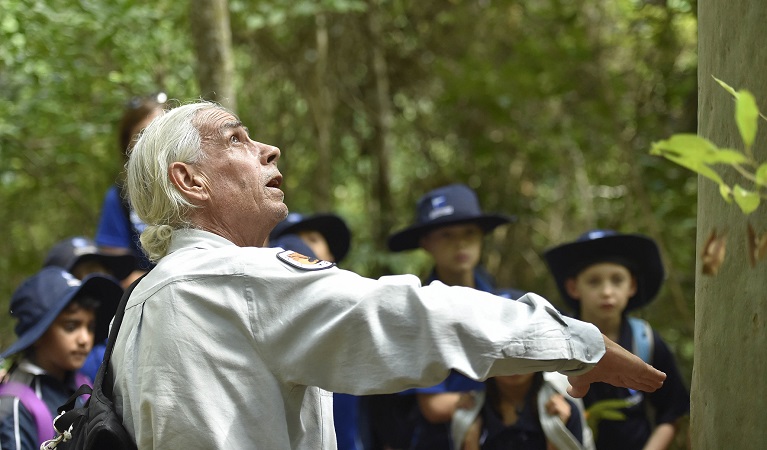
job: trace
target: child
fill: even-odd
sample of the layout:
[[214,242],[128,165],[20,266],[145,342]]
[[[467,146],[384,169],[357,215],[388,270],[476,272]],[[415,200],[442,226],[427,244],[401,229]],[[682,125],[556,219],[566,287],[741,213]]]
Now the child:
[[11,365],[0,386],[5,392],[0,395],[0,448],[15,450],[37,449],[43,441],[53,437],[52,418],[58,415],[57,410],[85,380],[75,377],[92,347],[95,339],[99,341],[106,339],[110,322],[115,312],[123,291],[114,279],[99,275],[88,276],[82,282],[63,269],[51,266],[26,279],[16,290],[11,299],[11,315],[18,319],[15,329],[18,339],[0,357],[9,359]]
[[454,414],[451,424],[453,441],[457,450],[508,450],[513,449],[546,450],[552,446],[559,450],[581,450],[594,448],[592,434],[585,421],[582,400],[570,397],[566,392],[568,384],[566,377],[558,373],[538,372],[525,374],[490,378],[485,383],[485,391],[475,391]]
[[[112,276],[118,280],[125,280],[137,269],[138,260],[132,253],[126,254],[107,254],[102,252],[93,240],[82,236],[66,238],[54,245],[49,251],[43,264],[44,267],[53,266],[64,268],[78,279],[82,281],[86,276],[96,273],[106,274]],[[106,343],[97,341],[81,369],[80,372],[93,380],[103,359]]]
[[[465,286],[514,298],[521,297],[524,293],[513,289],[502,292],[494,287],[489,277],[479,265],[484,237],[498,226],[511,222],[513,218],[503,215],[482,212],[477,196],[469,187],[462,184],[451,184],[431,191],[420,198],[416,206],[416,223],[391,235],[388,241],[389,250],[396,252],[420,248],[429,253],[434,262],[434,268],[424,284],[437,280],[448,285]],[[375,433],[385,439],[389,433],[401,442],[389,442],[391,446],[405,446],[405,448],[434,450],[451,448],[450,422],[461,392],[483,389],[483,384],[453,371],[443,383],[429,388],[409,390],[399,395],[412,395],[417,404],[416,411],[411,413],[415,423],[406,424],[410,429],[394,431],[383,430]],[[385,397],[370,401],[371,429],[384,427],[386,422],[397,422],[402,419],[387,418],[374,403],[388,401]]]
[[285,235],[297,235],[306,243],[318,259],[339,263],[344,259],[350,249],[351,236],[349,228],[341,218],[333,213],[306,215],[298,213],[290,213],[285,219],[276,226],[270,234],[269,238],[272,243]]
[[594,431],[598,449],[666,449],[672,443],[679,419],[689,413],[689,395],[682,381],[671,351],[657,332],[649,330],[645,322],[629,317],[627,313],[649,303],[658,292],[664,279],[664,271],[659,250],[653,239],[637,234],[623,234],[610,230],[592,230],[580,236],[576,241],[564,244],[546,251],[544,256],[565,303],[572,308],[579,319],[594,323],[607,337],[640,355],[639,347],[649,347],[646,361],[667,374],[663,387],[650,394],[615,387],[600,383],[593,384],[583,401],[587,408],[604,399],[625,399],[628,406],[618,411],[625,415],[625,420],[601,420]]
[[103,253],[92,239],[80,236],[65,239],[55,244],[49,251],[43,264],[44,267],[55,266],[63,268],[81,280],[90,274],[97,273],[107,274],[119,280],[125,280],[137,267],[137,258],[132,254],[109,254]]

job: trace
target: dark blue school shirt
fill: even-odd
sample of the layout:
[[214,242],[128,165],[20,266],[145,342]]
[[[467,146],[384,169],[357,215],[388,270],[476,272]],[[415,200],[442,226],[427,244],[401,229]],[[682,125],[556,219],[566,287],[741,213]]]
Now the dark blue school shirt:
[[[516,423],[511,425],[505,425],[500,415],[487,401],[480,412],[483,422],[483,427],[480,439],[481,445],[481,450],[514,450],[518,449],[533,450],[547,450],[547,441],[538,416],[537,399],[537,390],[531,390],[527,395],[524,408]],[[579,442],[583,442],[581,415],[577,413],[578,408],[571,400],[564,398],[570,405],[572,413],[566,425],[568,429]]]
[[[450,422],[437,424],[431,423],[418,410],[416,422],[411,441],[410,450],[452,450],[454,447],[451,441]],[[463,392],[477,390],[485,390],[482,382],[473,380],[455,371],[451,371],[449,375],[443,382],[431,387],[410,389],[399,394],[402,395],[425,394],[435,394],[453,392]],[[475,269],[475,289],[496,294],[514,300],[525,294],[515,289],[497,289],[492,285],[492,281],[482,269]],[[437,280],[436,274],[432,272],[425,284]]]
[[[667,377],[662,387],[653,393],[649,394],[617,387],[604,383],[593,383],[583,400],[587,409],[597,401],[608,399],[631,399],[634,405],[621,410],[626,416],[626,421],[602,420],[598,425],[596,445],[598,450],[641,450],[651,435],[654,426],[665,423],[672,423],[684,416],[689,414],[690,406],[689,394],[683,382],[672,353],[658,333],[653,330],[654,340],[654,350],[651,365],[666,373]],[[626,349],[632,349],[633,337],[628,322],[624,316],[621,327],[618,343]],[[648,413],[656,416],[653,422]]]

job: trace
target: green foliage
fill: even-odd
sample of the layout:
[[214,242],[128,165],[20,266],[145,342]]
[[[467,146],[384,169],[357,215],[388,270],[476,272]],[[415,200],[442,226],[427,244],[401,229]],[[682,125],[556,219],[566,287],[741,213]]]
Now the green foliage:
[[[756,161],[752,147],[756,136],[760,114],[757,104],[752,94],[746,90],[737,91],[721,80],[714,78],[721,86],[735,98],[735,119],[744,147],[743,151],[718,147],[703,137],[690,134],[676,134],[667,139],[653,143],[650,153],[661,156],[681,166],[691,170],[713,181],[718,184],[720,193],[725,201],[730,202],[734,201],[744,214],[748,215],[757,209],[762,199],[767,199],[767,164]],[[733,169],[751,186],[747,188],[736,183],[732,186],[728,185],[716,170],[715,165],[724,165]]]
[[[342,265],[365,275],[429,272],[429,260],[421,252],[387,253],[383,236],[412,222],[415,202],[426,190],[448,182],[462,181],[476,188],[484,209],[517,215],[518,222],[487,237],[484,263],[502,285],[537,291],[558,303],[558,295],[540,255],[543,250],[595,227],[650,234],[660,242],[670,275],[663,292],[645,313],[676,351],[687,349],[692,341],[692,302],[697,184],[684,167],[646,155],[653,137],[694,132],[696,115],[696,9],[683,0],[663,4],[630,0],[611,2],[545,0],[533,2],[510,0],[467,2],[229,0],[239,114],[256,140],[280,146],[286,201],[292,211],[314,211],[320,194],[329,194],[330,207],[347,219],[354,234],[351,253]],[[103,195],[120,170],[115,126],[127,98],[162,89],[181,102],[201,96],[194,77],[195,59],[189,36],[187,2],[120,0],[106,2],[74,0],[0,0],[0,179],[0,207],[13,218],[0,224],[6,243],[0,266],[6,275],[0,282],[0,296],[7,301],[17,283],[37,269],[51,243],[70,234],[94,234]],[[326,162],[318,153],[318,124],[329,115],[332,154]],[[381,130],[379,89],[384,81],[391,112],[387,130]],[[387,168],[390,199],[383,198],[374,180]],[[328,41],[327,59],[321,60],[317,37],[323,22]],[[317,185],[319,167],[330,164],[332,186]],[[692,367],[690,352],[678,352],[687,379]],[[13,337],[6,315],[0,337],[5,344]],[[381,81],[372,55],[380,54],[385,64]],[[380,160],[381,141],[386,143],[389,161]],[[329,112],[320,109],[321,96],[328,96]],[[754,171],[763,186],[767,167]],[[379,35],[370,31],[374,19],[381,27]]]

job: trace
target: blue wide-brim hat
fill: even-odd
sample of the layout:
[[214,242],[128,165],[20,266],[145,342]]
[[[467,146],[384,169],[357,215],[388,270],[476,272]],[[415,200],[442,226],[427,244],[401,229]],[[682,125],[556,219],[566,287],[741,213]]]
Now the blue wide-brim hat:
[[100,251],[94,240],[81,236],[76,236],[58,242],[50,249],[43,264],[44,267],[51,266],[58,266],[71,272],[76,265],[89,259],[97,260],[102,266],[110,270],[116,279],[122,280],[128,277],[138,266],[138,259],[132,253],[117,255],[106,254]]
[[101,342],[107,338],[110,322],[114,316],[123,292],[122,288],[115,279],[107,275],[93,274],[80,281],[63,268],[53,266],[49,266],[23,281],[13,294],[10,306],[10,313],[17,321],[15,330],[18,340],[0,354],[0,358],[5,358],[25,350],[37,341],[48,329],[59,315],[76,296],[87,293],[99,300],[100,304],[96,312],[95,342]]
[[344,220],[335,214],[325,213],[320,213],[312,215],[306,215],[298,213],[289,213],[285,219],[276,225],[270,234],[269,239],[270,242],[278,240],[281,236],[289,234],[295,234],[301,231],[317,231],[323,235],[328,244],[329,250],[333,254],[336,263],[339,263],[348,253],[350,247],[351,233]]
[[284,234],[274,240],[269,242],[270,247],[279,247],[287,250],[291,250],[311,258],[316,258],[316,256],[309,246],[298,235],[290,234]]
[[432,190],[419,199],[416,206],[416,215],[414,224],[391,235],[388,239],[388,246],[391,251],[396,252],[418,248],[421,237],[430,231],[439,227],[464,223],[477,223],[486,234],[499,226],[516,220],[513,216],[482,212],[476,193],[466,185],[460,184],[452,184]]
[[568,295],[565,285],[567,279],[577,276],[581,271],[594,264],[602,262],[615,262],[625,266],[632,272],[637,282],[636,294],[629,299],[625,311],[634,310],[651,302],[657,294],[665,278],[665,272],[659,248],[651,238],[640,234],[624,234],[611,230],[591,230],[578,237],[575,241],[552,248],[544,252],[544,257],[555,280],[558,289],[565,303],[575,311],[579,311],[579,302]]

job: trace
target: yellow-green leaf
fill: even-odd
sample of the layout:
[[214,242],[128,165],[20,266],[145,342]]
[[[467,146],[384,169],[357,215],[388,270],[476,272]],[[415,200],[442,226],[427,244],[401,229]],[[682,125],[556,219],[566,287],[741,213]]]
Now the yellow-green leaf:
[[760,203],[760,197],[758,193],[747,190],[738,185],[734,185],[732,194],[736,203],[745,214],[749,214],[755,210],[756,210]]
[[767,186],[767,163],[760,165],[756,171],[755,176],[755,181],[758,185],[763,186]]
[[732,95],[737,98],[737,92],[730,86],[721,80],[717,78],[712,76],[720,85]]
[[754,141],[757,132],[759,112],[756,102],[752,94],[746,90],[740,90],[736,98],[736,119],[737,125],[746,148],[750,148]]
[[731,197],[732,191],[729,186],[723,183],[719,184],[719,189],[720,193],[724,200],[728,203],[732,203],[732,199]]

